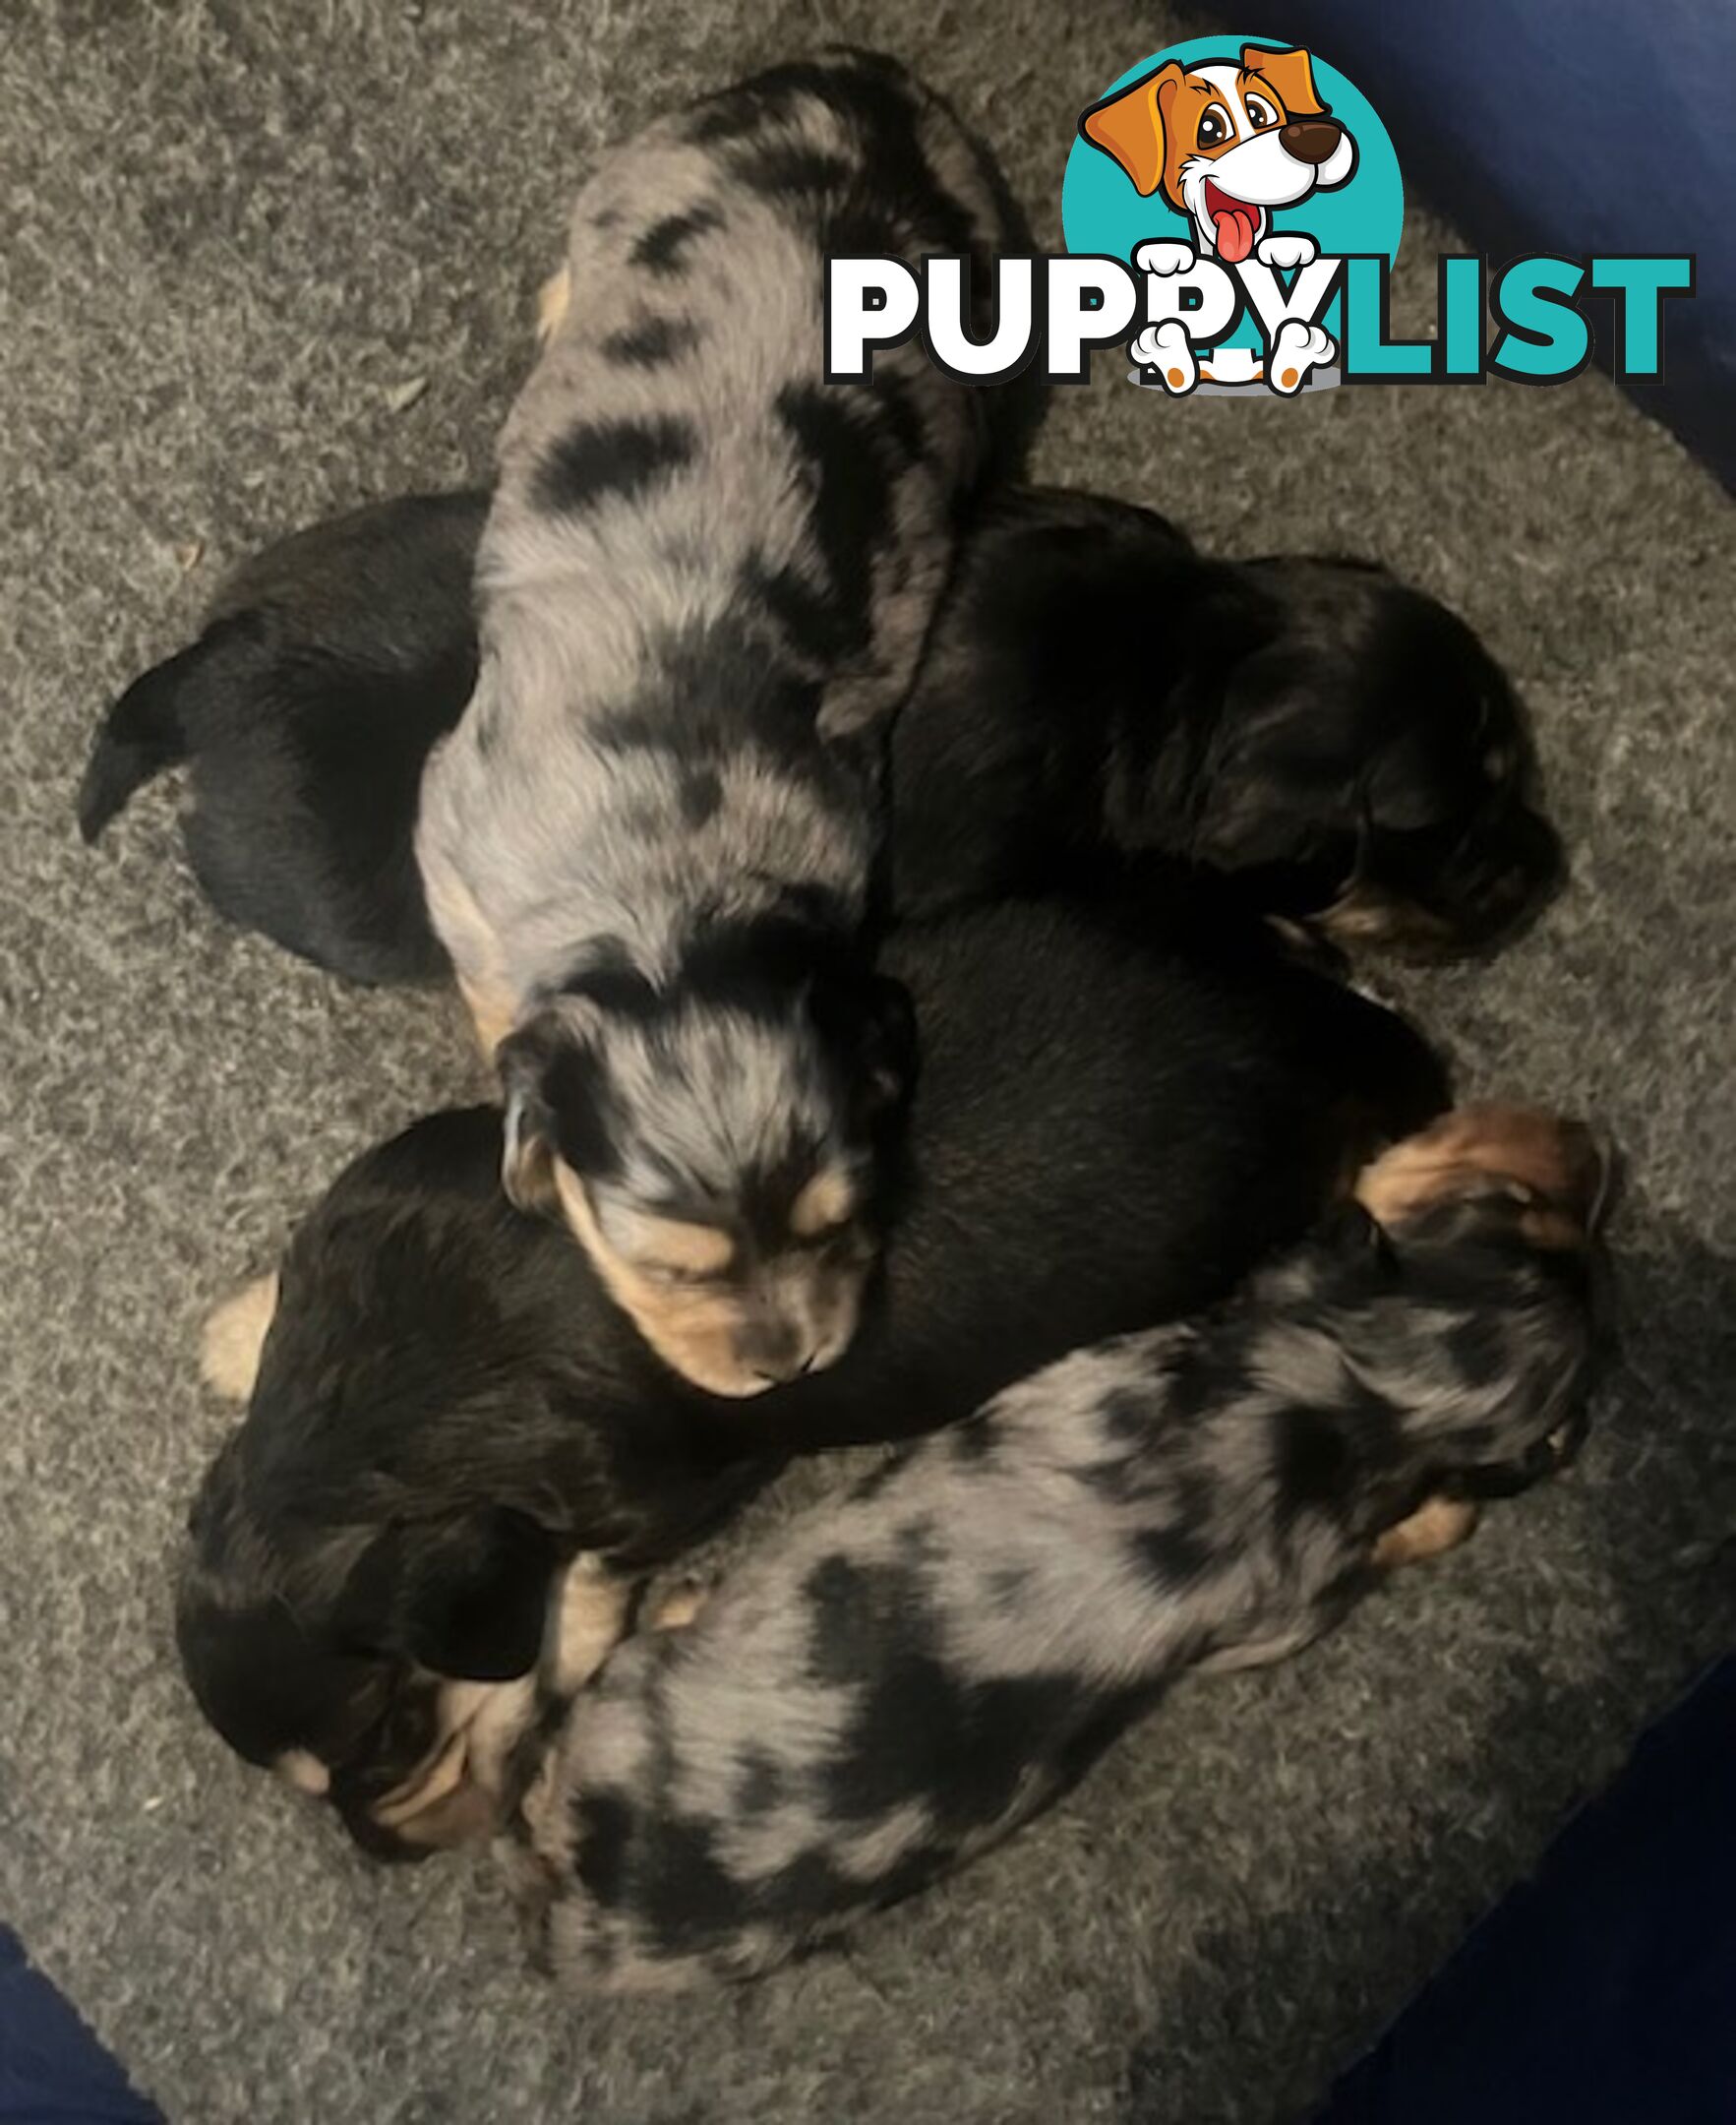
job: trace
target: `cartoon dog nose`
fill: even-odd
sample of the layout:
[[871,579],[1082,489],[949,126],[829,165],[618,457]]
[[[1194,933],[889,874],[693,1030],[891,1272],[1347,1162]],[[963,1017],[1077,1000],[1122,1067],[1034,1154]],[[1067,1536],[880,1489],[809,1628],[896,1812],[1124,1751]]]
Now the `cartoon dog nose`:
[[1316,166],[1327,161],[1338,146],[1342,129],[1334,120],[1314,119],[1303,121],[1291,121],[1282,127],[1279,137],[1282,147],[1295,159]]

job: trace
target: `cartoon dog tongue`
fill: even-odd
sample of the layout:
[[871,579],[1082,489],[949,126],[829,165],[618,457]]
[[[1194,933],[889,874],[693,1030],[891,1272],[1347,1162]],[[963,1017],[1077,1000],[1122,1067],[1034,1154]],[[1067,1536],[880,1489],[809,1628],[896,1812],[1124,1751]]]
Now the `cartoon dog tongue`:
[[1252,250],[1259,223],[1260,210],[1230,198],[1214,183],[1208,182],[1204,201],[1215,231],[1216,248],[1221,258],[1232,265],[1247,258]]

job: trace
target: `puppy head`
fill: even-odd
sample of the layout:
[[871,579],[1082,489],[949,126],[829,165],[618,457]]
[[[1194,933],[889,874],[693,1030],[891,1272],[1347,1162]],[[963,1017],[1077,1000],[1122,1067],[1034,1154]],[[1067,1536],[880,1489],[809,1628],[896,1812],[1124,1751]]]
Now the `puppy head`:
[[1260,911],[1309,920],[1346,946],[1370,943],[1432,958],[1488,946],[1534,913],[1561,882],[1560,839],[1534,803],[1535,759],[1523,712],[1508,679],[1467,627],[1438,603],[1367,564],[1329,560],[1271,560],[1228,571],[1203,626],[1193,713],[1211,729],[1197,780],[1191,855],[1231,877]]
[[1206,62],[1185,68],[1172,61],[1091,108],[1080,118],[1080,134],[1120,165],[1143,198],[1158,193],[1195,224],[1201,253],[1214,252],[1233,264],[1247,257],[1270,228],[1270,210],[1295,204],[1317,188],[1342,186],[1355,171],[1354,142],[1318,96],[1307,52],[1243,46],[1239,61]]
[[692,953],[665,989],[631,977],[583,977],[505,1042],[499,1056],[508,1105],[504,1181],[514,1203],[561,1214],[647,1343],[677,1373],[714,1395],[744,1398],[836,1361],[854,1336],[866,1280],[877,1252],[876,1183],[887,1128],[908,1091],[916,1055],[911,1007],[900,986],[853,965],[828,964],[801,939],[762,925]]
[[1407,1444],[1437,1474],[1480,1475],[1487,1488],[1515,1488],[1559,1465],[1583,1428],[1584,1390],[1593,1345],[1591,1252],[1610,1186],[1610,1158],[1585,1123],[1531,1109],[1491,1105],[1462,1108],[1388,1150],[1364,1169],[1333,1241],[1342,1250],[1331,1315],[1358,1383],[1377,1392],[1398,1412]]
[[189,1524],[194,1543],[177,1587],[176,1633],[182,1666],[202,1713],[236,1753],[334,1808],[351,1838],[374,1857],[405,1858],[488,1833],[499,1813],[501,1773],[518,1731],[528,1724],[555,1560],[546,1533],[515,1513],[489,1510],[439,1525],[393,1524],[382,1530],[299,1530],[293,1555],[245,1507],[238,1450],[232,1441],[207,1479]]

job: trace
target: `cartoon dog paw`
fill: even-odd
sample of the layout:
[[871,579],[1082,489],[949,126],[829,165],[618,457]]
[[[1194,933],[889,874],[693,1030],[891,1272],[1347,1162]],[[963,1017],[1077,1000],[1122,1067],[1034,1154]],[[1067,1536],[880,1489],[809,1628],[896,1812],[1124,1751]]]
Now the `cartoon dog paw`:
[[1151,240],[1138,245],[1133,255],[1134,266],[1140,272],[1167,277],[1188,272],[1197,263],[1195,254],[1188,244],[1172,240]]
[[1148,326],[1135,335],[1128,348],[1132,358],[1143,370],[1155,370],[1167,391],[1175,395],[1184,395],[1193,389],[1198,377],[1197,365],[1184,327],[1179,320],[1171,319],[1154,326]]
[[1256,260],[1269,267],[1284,270],[1302,267],[1312,262],[1318,256],[1318,246],[1312,237],[1304,233],[1269,234],[1255,247]]
[[1303,387],[1312,368],[1331,363],[1337,356],[1336,342],[1323,329],[1291,320],[1282,326],[1274,342],[1267,368],[1267,380],[1271,389],[1283,395],[1291,395]]

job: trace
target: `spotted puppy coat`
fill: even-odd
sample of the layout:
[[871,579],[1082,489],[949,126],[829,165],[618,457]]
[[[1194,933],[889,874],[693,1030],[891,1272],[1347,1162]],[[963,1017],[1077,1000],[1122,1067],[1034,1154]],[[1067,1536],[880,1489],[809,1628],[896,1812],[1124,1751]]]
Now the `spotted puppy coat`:
[[833,1360],[849,1342],[871,1244],[871,1124],[909,1075],[909,1026],[898,996],[870,973],[862,937],[879,833],[880,748],[948,576],[961,513],[1017,426],[1014,397],[957,385],[910,346],[858,389],[822,382],[823,259],[830,252],[985,254],[1016,242],[1015,218],[990,161],[945,107],[888,60],[855,54],[781,68],[653,125],[603,160],[575,203],[565,269],[546,296],[544,354],[508,420],[478,569],[483,662],[469,709],[428,765],[417,841],[430,909],[488,1045],[516,1029],[499,1055],[509,1107],[507,1183],[516,1201],[562,1207],[620,1301],[672,1366],[716,1393],[743,1395]]
[[541,1953],[572,1984],[629,1990],[756,1974],[966,1860],[1056,1795],[1106,1740],[1183,1669],[1248,1666],[1295,1652],[1335,1621],[1373,1573],[1464,1532],[1475,1489],[1513,1488],[1551,1467],[1581,1409],[1589,1344],[1586,1246],[1600,1171],[1584,1129],[1515,1110],[1466,1110],[1376,1161],[1340,1225],[1272,1266],[1225,1312],[1086,1349],[1001,1396],[964,1427],[922,1442],[727,1578],[688,1629],[628,1640],[579,1699],[525,1799],[520,1835],[503,1849]]

